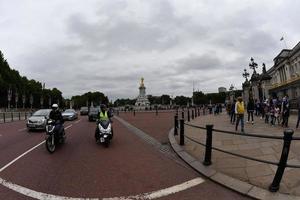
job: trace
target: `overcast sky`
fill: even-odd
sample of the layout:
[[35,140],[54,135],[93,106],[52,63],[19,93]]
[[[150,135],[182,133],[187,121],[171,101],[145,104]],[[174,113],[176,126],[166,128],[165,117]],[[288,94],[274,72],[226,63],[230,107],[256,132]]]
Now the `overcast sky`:
[[249,71],[249,61],[252,56],[259,65],[259,72],[264,61],[268,70],[273,64],[273,59],[286,46],[280,39],[283,35],[288,48],[294,47],[299,41],[300,28],[299,23],[299,16],[300,0],[162,0],[50,0],[0,0],[0,48],[11,67],[19,71],[21,75],[46,83],[47,88],[57,87],[62,91],[65,98],[90,91],[102,91],[113,100],[117,98],[134,98],[138,95],[139,79],[144,76],[147,94],[157,95],[166,94],[192,96],[193,81],[196,89],[205,92],[217,92],[218,87],[223,86],[228,89],[231,84],[240,89],[243,81],[242,73],[245,67]]

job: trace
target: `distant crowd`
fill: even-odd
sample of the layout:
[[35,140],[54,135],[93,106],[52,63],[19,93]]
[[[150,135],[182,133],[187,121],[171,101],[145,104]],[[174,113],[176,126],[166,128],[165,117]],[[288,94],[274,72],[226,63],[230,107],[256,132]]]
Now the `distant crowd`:
[[[254,124],[254,120],[253,115],[257,116],[264,120],[265,123],[274,126],[276,125],[284,127],[288,127],[289,118],[290,114],[290,102],[287,95],[282,98],[275,97],[261,102],[252,98],[249,99],[249,100],[246,106],[240,97],[234,101],[227,104],[226,107],[227,112],[230,117],[230,121],[232,124],[236,124],[236,130],[240,120],[241,122],[241,130],[243,133],[244,125],[243,123],[244,119],[244,115],[247,111],[247,123],[251,123]],[[298,128],[300,119],[300,109],[298,110],[298,118],[296,128]],[[300,108],[300,99],[298,99],[297,106]]]

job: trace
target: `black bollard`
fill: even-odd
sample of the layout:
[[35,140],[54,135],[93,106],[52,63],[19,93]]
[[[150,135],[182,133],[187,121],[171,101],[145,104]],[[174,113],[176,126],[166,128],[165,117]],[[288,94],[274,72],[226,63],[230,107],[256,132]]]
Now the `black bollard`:
[[294,131],[291,129],[286,129],[284,132],[284,142],[280,160],[278,166],[277,170],[272,183],[269,187],[269,191],[274,192],[278,191],[280,186],[280,183],[286,167],[289,151],[292,138]]
[[194,119],[194,110],[192,108],[192,119]]
[[190,122],[190,110],[188,108],[187,113],[188,122]]
[[197,108],[194,109],[195,117],[196,119],[197,117]]
[[203,164],[207,166],[210,165],[211,165],[211,161],[212,147],[212,133],[213,125],[206,125],[207,134],[206,139],[206,141],[205,156]]
[[180,122],[180,145],[183,146],[184,144],[184,119],[181,119]]
[[13,112],[11,112],[11,121],[13,121]]
[[3,113],[3,118],[4,124],[6,120],[5,117],[5,113]]
[[178,115],[175,115],[174,118],[174,135],[178,135]]
[[182,119],[184,119],[184,111],[182,111]]

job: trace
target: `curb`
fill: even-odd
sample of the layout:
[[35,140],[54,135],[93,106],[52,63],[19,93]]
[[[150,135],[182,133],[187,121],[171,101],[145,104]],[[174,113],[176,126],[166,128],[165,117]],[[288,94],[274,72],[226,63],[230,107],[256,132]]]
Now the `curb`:
[[284,194],[277,192],[278,193],[273,193],[267,190],[248,183],[235,178],[229,176],[215,170],[210,166],[205,166],[198,160],[186,152],[177,142],[174,136],[174,127],[169,131],[168,138],[169,136],[169,141],[173,149],[178,156],[196,171],[201,174],[213,181],[222,185],[228,188],[244,195],[255,199],[268,200],[296,200],[300,200],[300,197],[291,195]]

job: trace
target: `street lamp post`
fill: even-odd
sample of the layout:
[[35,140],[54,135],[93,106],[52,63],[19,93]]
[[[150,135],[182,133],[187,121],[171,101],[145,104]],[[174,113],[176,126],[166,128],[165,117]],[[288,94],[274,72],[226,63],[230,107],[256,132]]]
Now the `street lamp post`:
[[18,92],[16,91],[15,95],[15,99],[16,109],[18,108]]
[[10,109],[10,103],[12,96],[12,91],[10,87],[8,90],[8,109]]
[[250,69],[253,69],[253,74],[256,74],[256,70],[254,69],[258,68],[258,67],[257,63],[255,63],[253,58],[252,56],[250,60],[251,62],[249,64]]
[[34,95],[30,94],[30,101],[31,109],[32,109],[33,102],[34,98],[33,100],[33,96]]
[[49,94],[48,103],[50,109],[51,107],[51,96]]
[[26,95],[24,93],[22,96],[23,109],[25,109],[25,107]]

